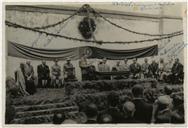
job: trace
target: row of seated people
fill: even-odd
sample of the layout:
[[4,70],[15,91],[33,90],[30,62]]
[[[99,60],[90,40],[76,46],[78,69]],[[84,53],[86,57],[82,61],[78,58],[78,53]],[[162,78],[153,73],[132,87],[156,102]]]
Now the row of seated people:
[[[156,79],[161,81],[170,82],[172,78],[174,81],[172,82],[176,83],[183,82],[183,65],[180,63],[178,58],[176,58],[174,63],[173,63],[171,58],[168,63],[164,63],[164,61],[162,58],[158,64],[154,59],[152,62],[153,63],[148,63],[148,59],[146,58],[144,59],[144,63],[141,65],[138,63],[136,58],[134,58],[133,61],[133,63],[129,65],[128,63],[128,59],[125,59],[123,64],[121,66],[120,61],[117,61],[116,65],[114,67],[113,66],[111,71],[115,71],[122,72],[120,71],[127,72],[126,75],[123,75],[115,76],[114,79],[118,79],[131,78],[135,79],[146,78],[156,78]],[[103,61],[99,63],[98,68],[100,72],[110,72],[110,68],[108,64],[105,62],[108,60],[104,59],[103,60]]]
[[[124,74],[122,75],[117,75],[110,77],[112,76],[101,74],[103,75],[99,78],[102,79],[120,79],[131,78],[135,79],[146,78],[154,78],[161,81],[177,83],[182,83],[184,74],[183,71],[183,65],[180,63],[178,58],[176,58],[174,64],[172,59],[169,59],[169,62],[165,63],[163,59],[160,59],[160,62],[158,63],[154,60],[150,63],[148,63],[148,59],[146,58],[145,57],[144,62],[142,65],[137,62],[137,58],[134,58],[132,64],[129,65],[128,63],[128,59],[124,59],[123,64],[120,63],[120,61],[117,61],[116,65],[110,69],[110,67],[107,63],[107,59],[105,57],[103,60],[98,63],[98,72],[124,72]],[[92,75],[92,69],[96,70],[95,69],[95,68],[96,67],[92,68],[93,66],[89,64],[88,63],[87,57],[83,56],[80,61],[80,65],[82,73],[82,80],[89,80],[92,78],[96,77],[96,74]],[[89,69],[88,67],[90,67],[90,71]]]
[[79,111],[81,116],[76,119],[71,119],[67,118],[66,114],[62,112],[56,113],[54,114],[53,121],[54,124],[78,123],[95,124],[103,124],[110,123],[114,124],[119,123],[184,123],[184,115],[183,98],[179,96],[172,96],[172,88],[169,86],[165,86],[164,89],[164,94],[160,95],[155,99],[153,103],[149,103],[145,100],[144,95],[144,87],[141,85],[136,84],[132,89],[133,99],[125,99],[121,102],[119,95],[113,92],[109,93],[107,97],[107,106],[104,110],[100,110],[100,109],[99,105],[92,101],[86,105],[82,106],[84,107],[79,108]]

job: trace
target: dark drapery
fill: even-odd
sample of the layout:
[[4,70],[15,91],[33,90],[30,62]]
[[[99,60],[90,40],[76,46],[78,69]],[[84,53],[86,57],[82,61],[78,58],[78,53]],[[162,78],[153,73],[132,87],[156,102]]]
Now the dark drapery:
[[156,45],[151,46],[142,48],[126,50],[119,50],[107,49],[103,49],[95,47],[88,46],[80,47],[65,49],[43,49],[35,48],[8,41],[8,55],[10,56],[23,58],[27,59],[31,59],[42,60],[40,59],[52,60],[56,58],[61,59],[59,60],[64,60],[68,57],[74,60],[80,59],[83,53],[88,55],[88,58],[97,58],[99,59],[106,58],[110,60],[114,60],[118,59],[118,60],[126,58],[132,59],[130,58],[138,58],[150,56],[154,56],[158,54],[158,46]]

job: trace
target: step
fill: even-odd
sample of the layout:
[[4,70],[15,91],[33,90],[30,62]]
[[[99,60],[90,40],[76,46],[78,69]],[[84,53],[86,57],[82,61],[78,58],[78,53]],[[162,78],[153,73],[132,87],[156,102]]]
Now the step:
[[33,116],[44,115],[48,114],[52,114],[56,112],[65,112],[78,111],[78,107],[76,106],[72,106],[70,107],[56,108],[42,110],[30,111],[20,112],[16,112],[16,114],[15,118],[19,118]]
[[[42,115],[34,116],[26,117],[18,118],[14,119],[12,123],[15,124],[29,124],[27,123],[32,124],[39,124],[43,123],[47,124],[52,123],[53,115],[54,114],[48,114],[46,115]],[[68,114],[68,118],[75,119],[76,115],[78,112],[69,112]]]
[[53,108],[57,108],[69,106],[75,106],[75,103],[70,101],[65,101],[67,102],[57,103],[46,104],[34,105],[30,105],[18,106],[14,106],[14,107],[17,112],[20,112],[23,111],[21,112],[26,111],[32,111],[41,110]]

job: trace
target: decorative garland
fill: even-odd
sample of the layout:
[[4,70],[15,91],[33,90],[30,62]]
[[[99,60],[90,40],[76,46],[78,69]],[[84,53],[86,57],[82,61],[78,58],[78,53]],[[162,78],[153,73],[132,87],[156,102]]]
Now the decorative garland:
[[131,33],[138,34],[139,35],[152,36],[152,37],[155,36],[161,36],[159,37],[164,36],[169,36],[175,34],[177,34],[182,32],[184,31],[179,31],[171,33],[165,34],[151,34],[138,32],[131,30],[130,30],[119,25],[115,23],[114,23],[103,16],[99,13],[94,10],[92,11],[95,11],[95,15],[96,14],[100,17],[102,18],[109,23],[114,26],[118,28],[122,29]]
[[81,13],[86,13],[88,9],[89,11],[90,12],[94,14],[94,16],[98,16],[102,18],[106,21],[112,25],[116,27],[132,33],[140,35],[150,36],[154,37],[153,36],[163,37],[161,36],[168,36],[180,33],[184,32],[183,31],[179,31],[171,33],[165,34],[151,34],[138,32],[131,30],[130,30],[119,25],[115,23],[114,23],[103,16],[102,16],[100,12],[98,12],[89,6],[89,5],[86,4],[84,5],[77,11],[76,12],[65,19],[62,20],[56,23],[40,27],[33,27],[33,29],[45,29],[49,28],[54,27],[62,23],[63,23],[72,17]]
[[77,11],[68,17],[64,19],[63,19],[60,21],[59,21],[56,23],[44,26],[38,27],[33,27],[33,29],[46,29],[57,26],[58,25],[63,23],[73,17],[77,15],[78,15],[79,11],[80,10]]
[[124,44],[137,43],[148,42],[152,41],[156,41],[165,39],[175,37],[181,35],[183,35],[183,32],[181,32],[173,34],[166,36],[161,37],[159,38],[155,38],[142,40],[130,41],[115,41],[111,42],[109,41],[95,40],[97,41],[91,40],[80,39],[78,38],[72,37],[61,35],[56,34],[43,31],[39,30],[24,26],[16,24],[17,23],[8,22],[10,21],[5,21],[6,25],[10,27],[19,28],[25,29],[26,30],[30,30],[30,31],[42,33],[47,35],[57,37],[64,38],[70,40],[78,41],[83,42],[89,42],[102,44],[109,43],[113,44],[114,43]]

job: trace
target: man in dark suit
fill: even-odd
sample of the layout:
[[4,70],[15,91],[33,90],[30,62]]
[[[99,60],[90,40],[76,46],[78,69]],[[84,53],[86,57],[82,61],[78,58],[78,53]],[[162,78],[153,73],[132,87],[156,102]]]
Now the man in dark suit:
[[174,65],[173,63],[172,72],[172,77],[173,83],[178,83],[183,82],[183,65],[180,63],[178,58],[176,58],[175,61]]
[[141,68],[140,64],[137,63],[137,58],[135,58],[134,57],[133,62],[130,66],[130,71],[132,78],[136,79],[140,78]]
[[154,59],[151,64],[149,66],[149,71],[152,76],[152,77],[157,79],[158,77],[158,72],[159,70],[158,63],[154,62],[156,61]]
[[38,77],[38,85],[42,87],[46,87],[49,81],[49,76],[50,72],[49,68],[46,64],[46,61],[44,60],[43,59],[42,64],[38,65],[37,69]]
[[135,85],[132,89],[132,93],[134,97],[133,102],[135,104],[135,108],[136,110],[134,114],[134,119],[140,122],[141,123],[150,123],[152,115],[152,104],[147,103],[144,99],[143,97],[143,93],[144,89],[143,86],[136,84],[138,85]]

